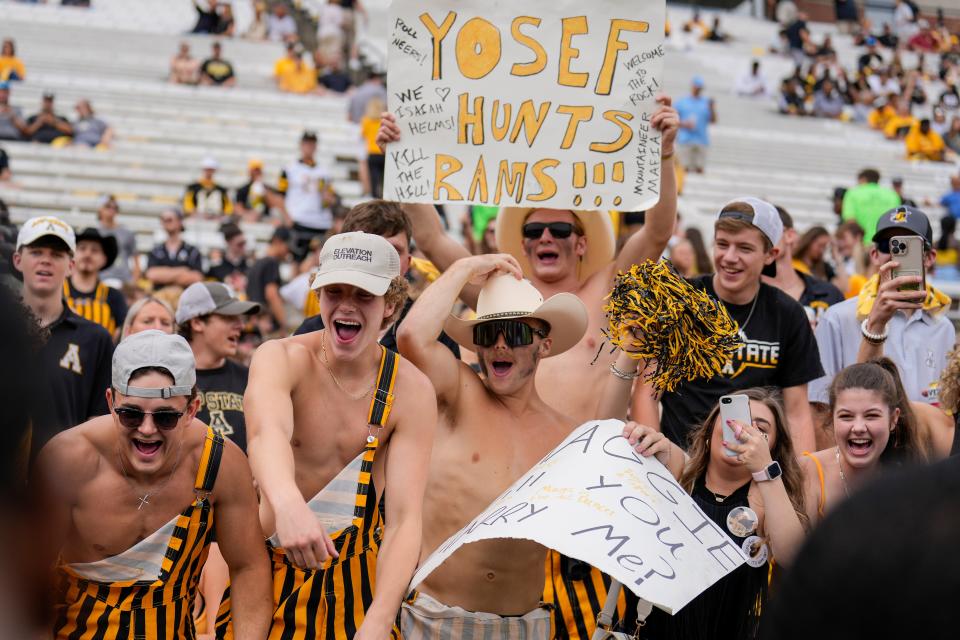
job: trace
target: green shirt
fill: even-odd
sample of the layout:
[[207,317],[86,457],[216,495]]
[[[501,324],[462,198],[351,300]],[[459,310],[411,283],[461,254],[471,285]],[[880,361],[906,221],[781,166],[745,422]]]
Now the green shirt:
[[844,221],[854,219],[865,232],[864,243],[870,245],[876,230],[877,223],[883,214],[901,204],[901,199],[893,189],[883,187],[876,183],[864,183],[848,190],[844,196],[842,206],[842,217]]

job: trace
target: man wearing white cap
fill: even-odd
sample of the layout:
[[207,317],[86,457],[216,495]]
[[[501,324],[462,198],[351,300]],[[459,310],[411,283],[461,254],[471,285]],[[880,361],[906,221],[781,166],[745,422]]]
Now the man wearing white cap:
[[50,397],[43,407],[45,414],[34,419],[33,441],[36,448],[60,431],[74,426],[94,416],[107,414],[107,407],[103,394],[110,384],[110,360],[113,348],[110,334],[102,327],[75,314],[65,303],[63,297],[64,282],[73,269],[76,238],[73,229],[60,219],[50,216],[30,218],[20,229],[13,259],[14,266],[23,276],[22,300],[50,335],[38,355],[45,375],[44,388]]
[[[806,313],[799,303],[781,290],[762,282],[761,275],[775,276],[783,225],[778,211],[771,204],[755,198],[742,197],[728,203],[719,210],[715,224],[714,255],[715,274],[696,278],[692,283],[719,300],[739,326],[742,345],[723,368],[721,374],[710,379],[687,382],[662,397],[661,429],[676,445],[686,448],[688,435],[715,405],[721,396],[748,388],[769,386],[781,388],[795,452],[812,451],[815,445],[812,418],[807,398],[807,383],[823,375],[818,350]],[[710,487],[708,478],[708,489],[720,496],[731,495],[738,487],[719,484]]]
[[[436,420],[436,398],[429,380],[413,365],[378,344],[379,333],[399,314],[407,295],[398,252],[383,236],[356,232],[335,235],[322,246],[319,270],[312,286],[317,293],[325,329],[263,344],[254,355],[245,399],[249,458],[261,491],[261,521],[273,561],[276,610],[271,637],[347,637],[368,640],[387,639],[416,565],[421,539],[421,508]],[[384,492],[390,495],[382,515]]]
[[[402,353],[427,374],[436,389],[441,418],[432,458],[424,506],[422,559],[467,523],[567,436],[576,425],[574,421],[540,397],[534,379],[541,361],[569,350],[579,343],[588,325],[588,314],[581,299],[569,293],[559,293],[546,300],[529,281],[522,280],[520,265],[512,256],[499,253],[460,259],[422,293],[399,329],[398,343]],[[529,540],[499,539],[473,543],[458,550],[421,584],[419,592],[406,599],[401,614],[401,631],[406,640],[475,637],[549,639],[552,613],[540,604],[547,549]],[[459,295],[468,282],[482,282],[474,320],[467,321],[449,315]],[[462,347],[476,352],[482,377],[435,340],[443,329]]]
[[[661,169],[660,201],[647,212],[645,227],[627,239],[618,256],[611,221],[606,212],[518,208],[504,208],[497,217],[496,236],[498,249],[518,259],[525,275],[545,298],[563,291],[575,294],[585,303],[591,322],[582,340],[567,352],[544,362],[539,369],[539,389],[547,403],[574,419],[575,424],[605,416],[598,415],[600,396],[610,377],[609,366],[616,358],[610,349],[601,349],[602,328],[607,326],[602,303],[612,287],[615,274],[647,259],[659,260],[675,228],[677,207],[675,173],[672,158],[679,120],[668,96],[659,96],[659,109],[651,117],[651,127],[661,135],[662,164]],[[404,209],[414,226],[414,237],[418,246],[437,267],[444,271],[456,260],[469,254],[467,250],[444,231],[434,207],[427,205],[405,204]],[[382,148],[399,139],[400,130],[391,114],[382,119],[378,140]],[[466,286],[460,297],[473,309],[476,304],[477,287]]]
[[214,431],[194,423],[198,403],[193,354],[184,338],[149,329],[121,341],[113,355],[111,388],[102,390],[111,412],[59,434],[44,447],[37,459],[36,478],[46,509],[49,559],[58,561],[59,584],[53,633],[56,638],[79,637],[96,629],[95,638],[155,638],[159,640],[196,637],[191,605],[196,598],[200,573],[215,535],[233,582],[237,614],[234,621],[236,638],[261,639],[266,635],[271,611],[270,570],[257,525],[257,501],[249,468],[241,451]]
[[201,165],[202,175],[198,182],[192,183],[187,186],[182,203],[183,213],[189,216],[196,214],[203,218],[216,218],[233,215],[233,204],[226,189],[221,185],[217,184],[214,179],[215,172],[219,169],[219,164],[212,156],[204,158]]

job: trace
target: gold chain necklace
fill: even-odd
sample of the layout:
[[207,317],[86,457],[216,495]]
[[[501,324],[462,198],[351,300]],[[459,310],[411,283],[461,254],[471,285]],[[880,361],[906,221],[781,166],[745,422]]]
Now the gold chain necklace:
[[122,473],[125,479],[132,491],[139,501],[137,510],[141,510],[144,505],[150,504],[148,498],[162,490],[170,481],[174,475],[179,465],[181,459],[183,439],[181,439],[178,449],[177,458],[173,467],[166,479],[157,487],[147,492],[142,496],[139,496],[136,488],[127,473],[122,458],[119,443],[117,449],[118,459]]
[[321,338],[321,362],[329,373],[336,385],[347,397],[355,401],[367,397],[372,391],[376,384],[376,376],[368,388],[359,395],[352,394],[343,386],[333,371],[329,363],[325,347],[325,334]]

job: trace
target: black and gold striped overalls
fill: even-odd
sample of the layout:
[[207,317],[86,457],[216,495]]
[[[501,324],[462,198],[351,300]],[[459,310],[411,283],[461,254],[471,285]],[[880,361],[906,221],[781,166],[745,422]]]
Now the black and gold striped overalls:
[[107,300],[109,286],[99,281],[91,297],[74,297],[68,279],[65,279],[63,285],[63,295],[70,309],[80,316],[102,326],[113,336],[117,328],[117,321]]
[[[590,640],[597,625],[597,617],[603,608],[610,583],[609,577],[587,563],[566,557],[554,550],[549,550],[546,563],[546,578],[543,601],[553,605],[553,629],[552,640]],[[637,603],[634,595],[623,588],[619,596],[614,622],[615,626],[623,618],[628,609],[628,598],[634,611]]]
[[60,565],[61,588],[58,595],[54,636],[59,640],[89,640],[194,639],[196,634],[191,613],[201,571],[213,536],[214,510],[207,497],[214,487],[223,451],[223,437],[208,428],[195,483],[196,498],[176,519],[176,524],[162,561],[160,575],[154,580],[140,581],[98,582],[85,579],[68,565]]

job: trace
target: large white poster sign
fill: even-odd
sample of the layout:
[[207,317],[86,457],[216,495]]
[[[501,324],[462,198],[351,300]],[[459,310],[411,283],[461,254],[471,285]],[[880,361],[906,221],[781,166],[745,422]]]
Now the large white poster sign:
[[464,544],[492,538],[526,538],[593,565],[630,588],[634,593],[672,614],[745,561],[742,551],[696,504],[658,460],[637,455],[622,434],[623,423],[614,419],[583,424],[469,524],[442,544],[419,568],[410,587],[414,587]]
[[402,139],[387,148],[385,198],[408,202],[461,203],[549,208],[645,210],[659,201],[661,136],[650,124],[662,82],[665,0],[428,0],[392,0],[388,48],[388,107],[398,120]]

